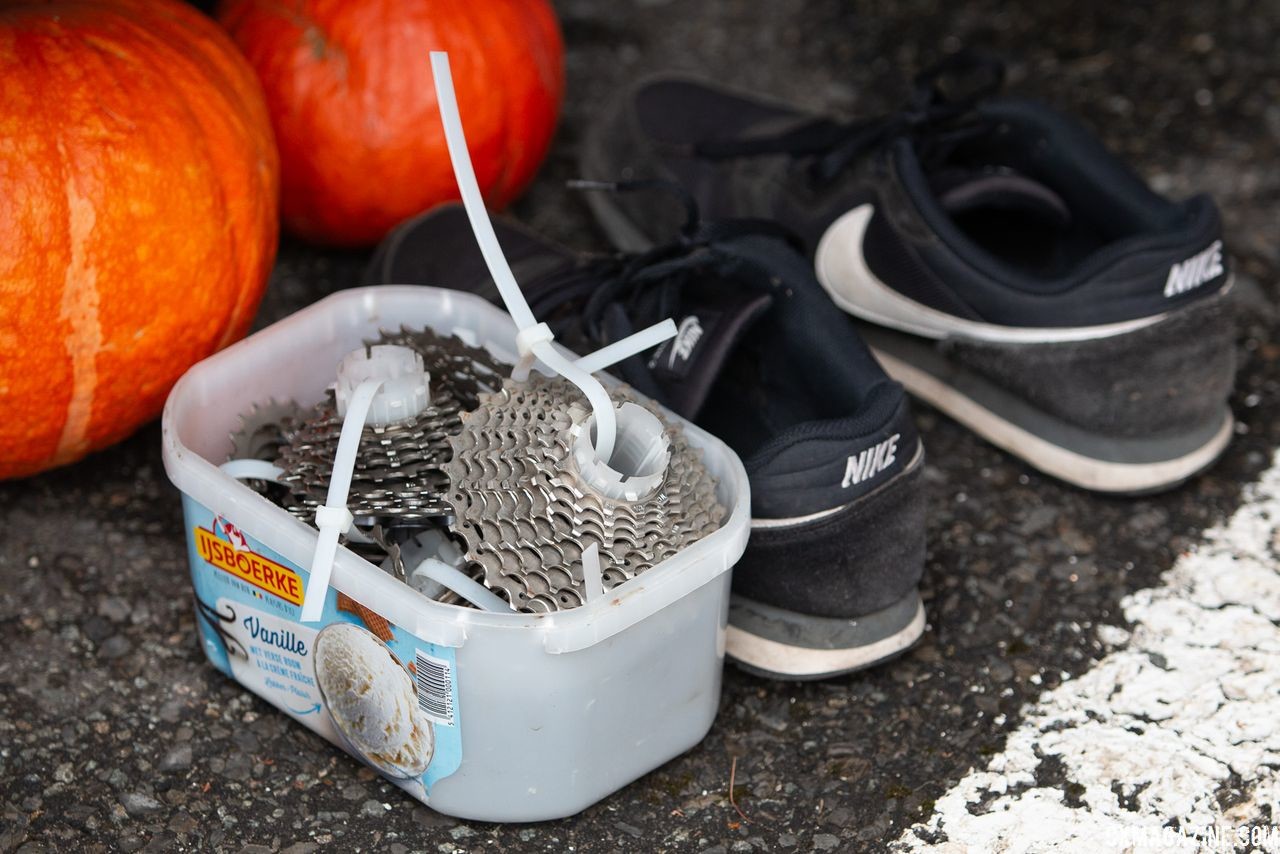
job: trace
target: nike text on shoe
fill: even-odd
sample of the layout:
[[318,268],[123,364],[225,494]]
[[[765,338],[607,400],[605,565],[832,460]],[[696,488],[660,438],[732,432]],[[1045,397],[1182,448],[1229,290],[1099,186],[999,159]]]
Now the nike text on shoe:
[[[1234,382],[1235,319],[1228,300],[1230,277],[1218,212],[1207,196],[1175,203],[1156,194],[1077,122],[1038,103],[996,95],[1004,73],[997,62],[959,53],[919,77],[910,103],[897,114],[846,124],[697,81],[673,78],[649,80],[618,100],[584,142],[583,172],[678,181],[712,217],[748,216],[775,220],[800,238],[832,300],[852,316],[888,373],[921,398],[1033,466],[1077,486],[1105,492],[1138,493],[1170,488],[1211,464],[1226,448],[1234,429],[1227,401]],[[589,200],[598,219],[618,246],[639,249],[668,227],[676,212],[656,199],[596,196]]]
[[[578,350],[594,349],[668,316],[678,323],[678,336],[611,369],[623,380],[721,437],[743,457],[751,484],[753,529],[745,554],[734,569],[726,653],[750,671],[787,679],[821,678],[857,670],[902,653],[922,635],[925,615],[917,589],[925,557],[922,453],[903,388],[888,377],[818,284],[807,261],[776,232],[754,223],[686,224],[681,239],[641,254],[587,258],[550,243],[513,222],[497,220],[496,232],[537,317],[555,328],[557,339]],[[477,249],[469,239],[465,212],[454,205],[425,214],[396,228],[376,254],[369,273],[376,283],[433,283],[497,298]]]
[[849,457],[841,484],[843,489],[862,482],[891,467],[896,461],[896,447],[901,434],[894,435],[859,453]]
[[1217,279],[1224,274],[1221,240],[1215,240],[1209,247],[1184,261],[1171,265],[1164,289],[1164,297],[1173,297]]

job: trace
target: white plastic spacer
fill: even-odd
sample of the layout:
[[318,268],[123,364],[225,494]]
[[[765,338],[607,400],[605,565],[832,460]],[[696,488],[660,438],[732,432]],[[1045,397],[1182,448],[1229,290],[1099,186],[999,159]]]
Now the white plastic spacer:
[[592,442],[592,434],[595,430],[595,414],[573,428],[576,433],[572,446],[573,456],[579,473],[589,487],[614,500],[639,501],[661,487],[670,458],[670,442],[660,419],[644,407],[628,401],[617,409],[617,442],[611,458],[607,463],[599,456]]
[[356,389],[365,381],[376,380],[381,382],[381,387],[371,402],[366,422],[376,426],[382,426],[414,417],[424,410],[430,402],[429,387],[429,375],[425,370],[422,355],[413,349],[397,345],[377,345],[349,352],[339,363],[335,390],[338,416],[344,419]]

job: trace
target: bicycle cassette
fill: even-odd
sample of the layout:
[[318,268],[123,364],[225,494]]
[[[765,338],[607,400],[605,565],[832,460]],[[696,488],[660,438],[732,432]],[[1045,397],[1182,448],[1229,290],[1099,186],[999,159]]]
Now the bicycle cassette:
[[[451,485],[449,499],[456,517],[452,530],[466,543],[466,558],[482,566],[486,585],[503,595],[520,611],[542,612],[574,607],[586,601],[581,552],[592,543],[598,544],[606,591],[648,569],[721,526],[726,512],[716,498],[716,481],[703,464],[699,451],[651,405],[639,404],[659,419],[669,455],[665,473],[649,494],[614,499],[591,485],[575,458],[574,449],[592,414],[579,390],[563,379],[550,379],[535,373],[524,383],[507,380],[500,391],[480,395],[478,408],[462,417],[462,429],[449,439],[453,459],[444,467]],[[628,388],[610,390],[616,405],[639,402]]]
[[[452,512],[444,497],[449,485],[442,466],[450,458],[449,436],[461,429],[459,402],[444,390],[433,391],[431,402],[414,417],[384,425],[366,425],[362,433],[348,500],[349,509],[360,524],[414,522],[447,516]],[[317,507],[325,503],[344,419],[338,416],[333,391],[296,428],[290,442],[283,446],[276,464],[284,471],[280,479],[291,488],[289,511],[310,522]]]
[[305,410],[292,401],[279,402],[274,399],[269,399],[261,404],[254,404],[250,411],[240,416],[240,428],[230,434],[232,449],[229,459],[251,459],[275,461],[281,447],[289,442],[292,432],[305,415]]

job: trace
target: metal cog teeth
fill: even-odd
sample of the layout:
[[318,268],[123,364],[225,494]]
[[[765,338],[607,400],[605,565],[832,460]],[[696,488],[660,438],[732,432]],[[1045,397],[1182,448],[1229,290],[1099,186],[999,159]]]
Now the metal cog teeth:
[[511,366],[498,359],[483,348],[469,345],[457,336],[440,334],[428,328],[412,330],[402,326],[398,332],[382,331],[378,339],[366,341],[366,345],[391,344],[409,347],[422,355],[425,367],[431,377],[431,389],[434,396],[437,389],[447,391],[466,410],[475,409],[480,394],[501,388],[504,377],[511,372]]
[[[664,481],[655,493],[633,503],[600,496],[581,479],[572,457],[572,430],[591,414],[579,391],[566,381],[533,374],[526,383],[505,382],[501,389],[480,395],[477,409],[462,416],[460,432],[448,439],[453,455],[444,468],[450,482],[449,499],[455,517],[454,530],[466,544],[466,557],[483,571],[484,582],[522,611],[538,613],[576,607],[585,601],[581,559],[583,549],[593,541],[599,546],[606,590],[659,563],[719,527],[726,513],[715,496],[715,481],[681,431],[668,424],[671,458]],[[611,392],[616,403],[638,400],[625,386]],[[656,407],[647,407],[663,419]]]
[[278,455],[279,449],[290,442],[294,431],[306,414],[304,409],[291,400],[281,402],[274,399],[269,399],[262,403],[255,403],[248,412],[240,415],[240,427],[230,435],[232,451],[228,459],[253,459],[274,461]]
[[[451,455],[448,438],[462,427],[460,405],[446,389],[434,390],[431,404],[412,419],[383,426],[365,426],[352,480],[348,506],[354,516],[403,523],[442,518],[452,513],[445,496],[450,481],[442,468]],[[325,502],[342,424],[331,392],[296,429],[291,442],[283,447],[277,463],[284,472],[282,478],[292,491],[287,509],[310,522],[316,508]]]

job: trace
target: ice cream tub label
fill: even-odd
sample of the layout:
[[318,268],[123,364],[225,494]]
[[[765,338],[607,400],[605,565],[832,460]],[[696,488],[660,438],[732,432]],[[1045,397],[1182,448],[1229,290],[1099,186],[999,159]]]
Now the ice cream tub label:
[[308,572],[241,531],[236,525],[188,497],[184,499],[189,554],[201,641],[207,657],[220,670],[334,744],[346,750],[413,795],[427,801],[433,783],[455,772],[461,764],[460,711],[454,649],[422,640],[355,599],[332,588],[327,591],[322,618],[316,625],[299,622]]

